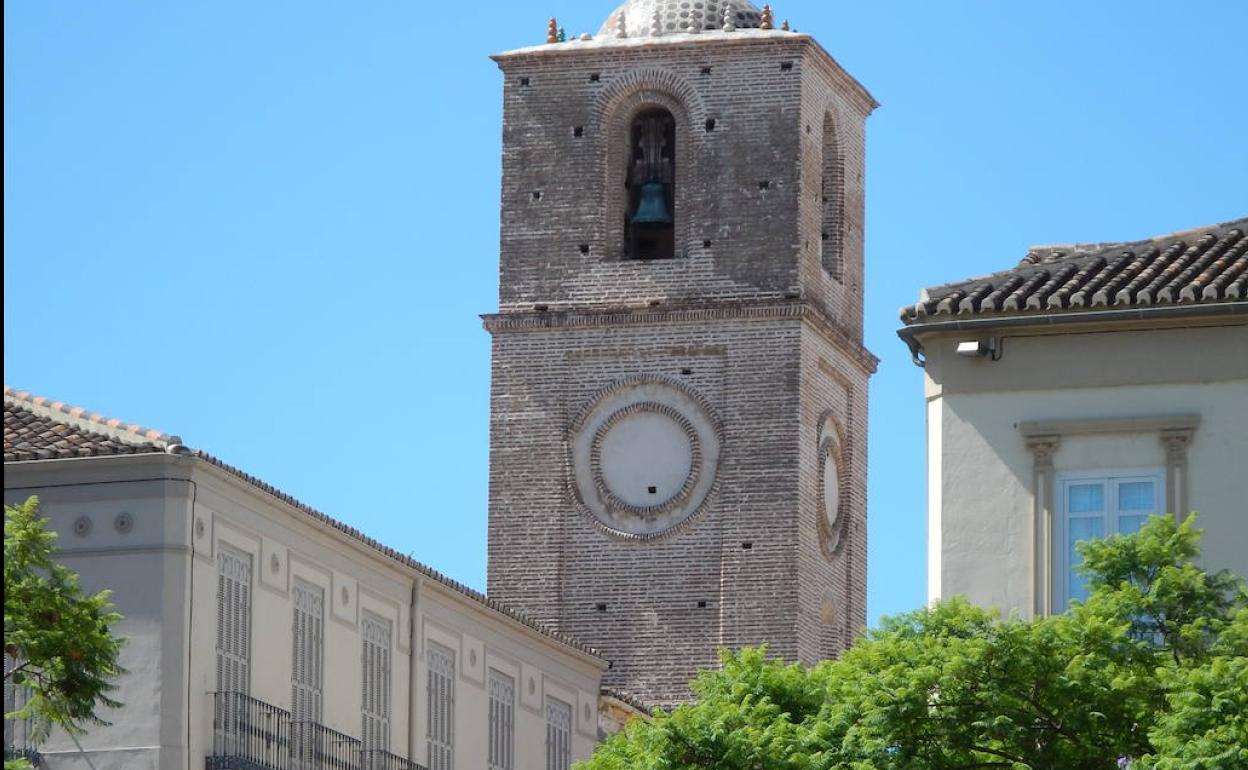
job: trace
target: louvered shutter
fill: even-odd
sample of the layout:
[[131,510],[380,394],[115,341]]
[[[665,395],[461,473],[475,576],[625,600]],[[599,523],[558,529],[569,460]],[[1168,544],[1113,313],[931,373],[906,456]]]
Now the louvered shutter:
[[296,580],[292,593],[293,605],[292,706],[292,719],[297,722],[321,722],[323,703],[324,602],[322,589]]
[[489,770],[514,770],[514,707],[515,691],[514,680],[510,677],[492,669],[489,673],[489,737],[488,756]]
[[572,719],[571,706],[553,698],[548,698],[546,704],[547,732],[546,770],[569,770],[571,763],[571,723]]
[[362,739],[364,751],[388,751],[390,738],[391,682],[391,625],[388,621],[366,616],[363,622],[363,647],[362,651],[363,683],[362,699],[363,709]]
[[221,545],[218,552],[217,692],[249,693],[251,596],[251,557]]
[[454,726],[453,722],[455,666],[453,651],[429,642],[427,653],[428,675],[428,722],[429,770],[453,770],[453,742]]

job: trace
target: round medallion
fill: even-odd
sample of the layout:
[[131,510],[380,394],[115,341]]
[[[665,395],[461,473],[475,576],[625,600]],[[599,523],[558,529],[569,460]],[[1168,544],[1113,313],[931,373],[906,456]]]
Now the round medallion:
[[844,527],[841,515],[842,495],[841,470],[841,458],[839,448],[836,442],[829,438],[822,442],[819,453],[819,480],[820,488],[819,503],[820,511],[819,526],[820,538],[825,554],[830,558],[840,547]]
[[569,444],[574,485],[578,500],[599,526],[618,536],[646,539],[666,535],[685,524],[700,510],[714,487],[720,443],[717,423],[706,401],[680,381],[657,378],[633,378],[615,384],[597,393],[572,423]]

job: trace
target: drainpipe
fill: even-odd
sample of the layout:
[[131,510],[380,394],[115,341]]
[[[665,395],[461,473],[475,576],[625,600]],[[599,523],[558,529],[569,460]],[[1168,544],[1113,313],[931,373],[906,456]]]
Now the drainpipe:
[[[410,762],[417,763],[417,758],[419,719],[419,664],[421,659],[419,645],[419,616],[420,594],[423,580],[419,573],[412,584],[412,595],[409,616],[409,706],[408,749],[407,756]],[[419,764],[427,766],[427,761]]]

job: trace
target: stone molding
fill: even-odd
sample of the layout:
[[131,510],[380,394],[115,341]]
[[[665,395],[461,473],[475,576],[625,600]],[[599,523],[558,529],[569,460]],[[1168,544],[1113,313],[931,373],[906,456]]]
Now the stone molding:
[[614,327],[633,325],[692,323],[727,320],[767,320],[798,319],[808,321],[829,343],[848,356],[868,375],[876,373],[879,360],[858,341],[850,337],[818,306],[801,300],[765,301],[741,301],[711,305],[683,305],[667,307],[583,309],[573,310],[508,312],[482,315],[484,329],[493,334],[579,328]]
[[1165,450],[1166,498],[1166,512],[1179,518],[1189,515],[1188,497],[1187,451],[1202,418],[1195,414],[1174,415],[1074,419],[1021,422],[1018,427],[1033,458],[1033,531],[1032,572],[1034,580],[1033,616],[1049,614],[1053,606],[1051,580],[1054,522],[1057,513],[1055,456],[1064,437],[1094,435],[1156,433]]

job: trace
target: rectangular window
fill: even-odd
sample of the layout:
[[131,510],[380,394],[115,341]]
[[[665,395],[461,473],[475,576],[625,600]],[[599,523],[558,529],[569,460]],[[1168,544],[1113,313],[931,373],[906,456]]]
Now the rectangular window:
[[1055,612],[1064,612],[1072,600],[1085,600],[1089,594],[1085,578],[1077,571],[1082,561],[1075,546],[1081,541],[1116,534],[1130,534],[1141,528],[1149,516],[1159,514],[1164,496],[1162,468],[1137,471],[1084,473],[1074,472],[1060,474],[1058,478],[1059,511],[1054,540]]
[[453,723],[455,668],[454,652],[434,643],[429,643],[427,652],[428,674],[427,734],[428,738],[429,770],[453,770],[453,749],[454,727]]
[[363,638],[362,743],[364,751],[388,751],[390,739],[391,695],[391,624],[386,620],[365,616],[362,625]]
[[489,725],[488,764],[489,770],[514,770],[514,705],[515,687],[513,678],[490,668],[488,685],[489,695]]
[[553,698],[546,698],[546,715],[547,731],[546,770],[570,770],[571,762],[571,734],[572,712],[571,706]]
[[292,704],[292,719],[296,722],[320,722],[322,716],[323,684],[324,609],[323,592],[320,588],[295,580],[292,592],[293,607]]
[[218,550],[217,641],[217,692],[249,693],[251,610],[251,581],[252,565],[250,556],[221,545]]

